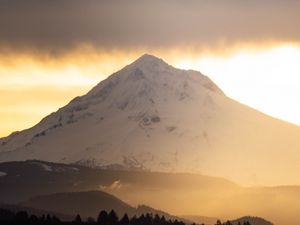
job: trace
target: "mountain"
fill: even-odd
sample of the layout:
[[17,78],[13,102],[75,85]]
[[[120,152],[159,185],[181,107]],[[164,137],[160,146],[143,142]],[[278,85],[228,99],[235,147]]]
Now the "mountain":
[[215,225],[218,220],[222,221],[224,221],[219,219],[221,218],[211,217],[202,216],[196,215],[198,216],[189,215],[186,215],[182,216],[182,217],[195,222],[196,224]]
[[144,55],[134,62],[115,73],[100,83],[84,96],[74,98],[70,103],[45,118],[32,128],[19,132],[14,132],[10,136],[0,139],[0,162],[34,159],[56,162],[69,163],[118,169],[132,169],[171,172],[180,172],[199,173],[224,177],[245,184],[292,184],[299,183],[300,159],[300,127],[272,118],[237,102],[227,97],[218,86],[200,72],[189,70],[179,70],[169,65],[162,60],[150,55]]
[[[230,220],[231,224],[235,225],[239,225],[239,223],[242,225],[245,223],[243,222],[248,222],[252,225],[272,225],[274,224],[262,218],[258,217],[245,216],[234,220]],[[212,225],[216,224],[216,221],[221,219],[217,218],[210,217],[196,216],[186,216],[183,218],[187,218],[199,224]],[[225,220],[220,220],[223,221]]]
[[272,225],[274,224],[270,222],[265,220],[265,219],[257,217],[253,217],[247,216],[246,217],[242,217],[238,219],[231,221],[233,225],[238,225],[238,223],[242,224],[247,221],[250,222],[251,225]]

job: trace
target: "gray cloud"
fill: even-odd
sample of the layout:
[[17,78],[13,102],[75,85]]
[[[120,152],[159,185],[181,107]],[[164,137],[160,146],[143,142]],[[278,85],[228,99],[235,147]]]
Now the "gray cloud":
[[300,1],[294,0],[281,1],[277,0],[253,0],[249,1],[243,0],[42,0],[0,0],[0,48],[9,48],[17,50],[24,49],[35,49],[39,51],[46,51],[59,52],[68,50],[82,44],[90,44],[98,48],[108,49],[113,48],[122,49],[144,47],[152,48],[182,46],[213,47],[221,41],[229,44],[239,42],[273,40],[300,40],[300,33],[299,26],[300,16],[299,12],[300,6]]

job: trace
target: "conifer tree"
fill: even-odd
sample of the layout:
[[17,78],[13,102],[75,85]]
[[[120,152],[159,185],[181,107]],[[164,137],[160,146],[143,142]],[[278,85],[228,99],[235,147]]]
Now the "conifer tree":
[[111,210],[109,214],[108,215],[108,219],[109,225],[117,225],[119,221],[118,217],[114,210]]
[[130,221],[129,220],[128,214],[127,216],[126,212],[120,221],[120,225],[129,225]]
[[106,211],[102,210],[99,214],[97,219],[97,223],[103,225],[108,225],[108,215]]

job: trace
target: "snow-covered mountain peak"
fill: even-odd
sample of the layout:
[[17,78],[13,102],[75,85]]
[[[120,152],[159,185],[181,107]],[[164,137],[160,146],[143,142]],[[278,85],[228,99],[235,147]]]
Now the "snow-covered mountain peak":
[[122,70],[120,71],[124,71],[124,75],[131,80],[138,81],[142,79],[143,78],[148,80],[152,80],[163,79],[167,74],[171,74],[174,73],[175,68],[169,65],[161,59],[154,56],[147,54],[145,54],[139,58],[135,61],[126,67]]
[[[5,138],[0,139],[0,162],[4,161],[32,159],[68,163],[78,163],[87,165],[120,168],[143,168],[156,171],[191,172],[197,172],[248,181],[253,177],[270,183],[274,183],[286,178],[285,168],[289,166],[299,172],[299,160],[295,157],[282,163],[282,152],[286,150],[286,145],[292,146],[289,150],[291,155],[299,150],[299,129],[273,119],[259,113],[226,97],[216,84],[206,76],[197,71],[176,69],[162,60],[150,55],[143,55],[139,59],[103,80],[84,96],[76,97],[67,105],[45,118],[32,128],[13,134]],[[275,167],[264,167],[270,160],[270,155],[274,156],[272,162],[278,162]],[[270,179],[270,174],[280,174]],[[254,169],[253,161],[257,162]]]
[[134,62],[128,66],[129,73],[129,77],[138,80],[142,78],[146,79],[151,80],[155,83],[160,83],[160,84],[164,83],[164,87],[168,86],[167,83],[169,83],[172,88],[179,88],[183,84],[186,89],[188,85],[193,86],[203,87],[212,91],[219,94],[223,94],[222,90],[211,80],[206,76],[197,71],[191,70],[183,70],[175,68],[167,63],[161,59],[152,55],[145,54],[139,58]]
[[162,69],[164,67],[170,67],[170,65],[169,65],[161,59],[155,56],[148,54],[144,54],[131,64],[133,66],[144,68],[152,69],[154,68],[158,69]]
[[129,65],[113,74],[105,80],[100,82],[97,86],[92,89],[87,95],[82,97],[81,100],[86,100],[90,102],[101,102],[108,100],[107,104],[112,105],[117,105],[122,108],[126,108],[129,104],[136,107],[145,109],[146,105],[154,105],[153,100],[157,99],[157,102],[163,99],[167,100],[170,99],[174,100],[175,99],[183,100],[189,96],[193,96],[195,92],[205,96],[207,91],[217,94],[224,94],[210,79],[199,72],[190,70],[183,70],[177,69],[169,65],[161,59],[151,55],[145,54]]

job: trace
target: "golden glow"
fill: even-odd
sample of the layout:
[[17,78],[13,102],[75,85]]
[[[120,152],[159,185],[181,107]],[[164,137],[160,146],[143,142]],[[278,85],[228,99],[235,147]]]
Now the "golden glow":
[[179,60],[175,64],[181,68],[190,68],[198,70],[207,75],[217,83],[227,95],[243,103],[275,117],[300,125],[300,108],[297,103],[300,98],[300,69],[299,65],[300,59],[300,47],[293,45],[281,45],[265,50],[242,49],[227,57],[212,55],[211,56]]
[[112,73],[128,64],[145,52],[164,58],[168,63],[180,68],[198,70],[210,77],[228,96],[268,114],[300,125],[300,107],[298,103],[300,98],[300,46],[295,44],[281,43],[280,44],[254,45],[238,45],[227,48],[211,50],[181,48],[169,50],[163,49],[152,51],[145,49],[139,49],[134,52],[118,51],[97,51],[87,46],[61,56],[41,56],[33,53],[5,54],[0,55],[0,136],[4,136],[16,130],[20,130],[32,126],[45,116],[64,105],[74,97],[85,93],[99,82]]

